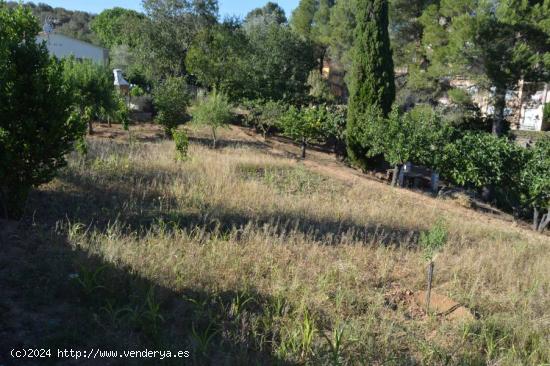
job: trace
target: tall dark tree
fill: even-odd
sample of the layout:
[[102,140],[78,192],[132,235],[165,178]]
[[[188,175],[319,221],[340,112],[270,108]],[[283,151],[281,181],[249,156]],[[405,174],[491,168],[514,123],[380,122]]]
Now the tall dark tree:
[[494,108],[493,121],[493,133],[499,135],[503,132],[507,90],[515,89],[521,79],[529,81],[542,81],[550,79],[550,28],[547,23],[550,16],[550,7],[547,0],[504,0],[489,2],[482,2],[471,0],[443,0],[439,6],[433,5],[428,7],[421,18],[424,28],[423,44],[429,57],[430,66],[425,75],[439,81],[454,77],[465,77],[476,82],[477,86],[492,95],[492,104]]
[[386,117],[391,110],[395,97],[394,69],[388,29],[389,24],[388,15],[388,4],[386,0],[365,0],[357,3],[357,23],[353,53],[352,82],[350,86],[350,96],[347,128],[348,150],[350,157],[357,163],[364,166],[369,147],[367,135],[368,125],[372,123],[379,123],[379,117]]

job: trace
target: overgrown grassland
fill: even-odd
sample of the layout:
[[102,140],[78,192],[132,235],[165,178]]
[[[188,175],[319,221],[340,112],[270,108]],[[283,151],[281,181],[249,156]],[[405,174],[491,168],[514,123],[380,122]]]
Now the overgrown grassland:
[[[510,365],[538,365],[550,363],[550,243],[548,238],[441,201],[367,180],[339,181],[317,174],[294,160],[271,156],[254,146],[235,145],[216,150],[192,142],[188,162],[175,162],[173,142],[125,144],[121,142],[90,140],[88,157],[71,156],[69,166],[58,179],[33,194],[27,220],[11,238],[20,247],[9,249],[0,274],[6,281],[8,294],[18,288],[20,307],[32,315],[1,319],[23,341],[29,343],[116,348],[135,346],[190,350],[194,364],[257,364],[406,365],[411,364]],[[452,322],[425,313],[402,299],[425,286],[425,263],[417,245],[419,233],[428,229],[441,215],[447,224],[450,240],[436,260],[435,291],[462,303],[476,314],[477,320],[468,323]],[[36,333],[24,323],[25,316],[45,326],[47,331]]]

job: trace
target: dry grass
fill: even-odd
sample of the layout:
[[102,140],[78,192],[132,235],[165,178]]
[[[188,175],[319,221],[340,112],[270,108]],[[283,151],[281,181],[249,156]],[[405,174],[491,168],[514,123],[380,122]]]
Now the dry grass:
[[[83,254],[72,261],[81,265],[84,257],[95,259],[76,273],[86,280],[71,291],[87,305],[85,313],[114,334],[120,345],[135,343],[190,348],[196,364],[387,364],[538,365],[550,363],[550,241],[545,237],[451,204],[367,180],[338,180],[321,174],[292,159],[273,156],[251,144],[228,144],[216,152],[200,143],[192,143],[188,162],[175,162],[172,142],[130,144],[103,140],[91,140],[88,157],[71,156],[69,167],[52,184],[42,187],[30,205],[39,234],[55,228],[56,238],[65,238],[62,245]],[[476,314],[478,320],[466,324],[448,321],[395,301],[394,295],[424,289],[426,267],[417,245],[419,233],[427,229],[441,216],[447,224],[450,240],[436,259],[435,291],[462,303]],[[141,309],[134,318],[116,313],[128,306]],[[93,274],[100,266],[109,267],[94,278]],[[231,138],[231,131],[224,131],[221,138]],[[147,288],[157,289],[153,296]]]

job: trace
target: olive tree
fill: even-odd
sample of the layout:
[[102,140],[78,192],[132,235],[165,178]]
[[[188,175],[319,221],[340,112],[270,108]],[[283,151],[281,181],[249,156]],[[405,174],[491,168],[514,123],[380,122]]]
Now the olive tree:
[[218,128],[226,127],[229,122],[230,122],[233,115],[231,111],[231,104],[230,104],[227,96],[214,90],[212,93],[200,101],[193,115],[193,119],[194,123],[207,126],[211,128],[214,149],[216,148],[217,136],[217,132]]
[[4,4],[0,3],[0,166],[0,217],[11,219],[19,219],[23,213],[27,197],[31,188],[50,181],[58,169],[66,164],[65,155],[73,149],[73,142],[84,134],[84,127],[76,113],[72,113],[72,102],[73,90],[63,82],[63,66],[57,61],[50,58],[44,44],[37,44],[35,38],[40,29],[38,23],[29,10],[20,6],[10,10]]

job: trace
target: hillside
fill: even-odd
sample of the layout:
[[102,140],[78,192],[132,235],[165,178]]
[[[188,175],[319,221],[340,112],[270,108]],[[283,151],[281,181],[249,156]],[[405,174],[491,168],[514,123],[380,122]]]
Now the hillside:
[[[99,41],[93,32],[90,27],[90,23],[94,17],[94,15],[83,11],[72,11],[59,7],[55,7],[42,3],[36,4],[32,2],[26,3],[32,10],[33,15],[37,18],[40,24],[43,25],[46,20],[52,20],[55,28],[56,32],[67,36],[87,42],[99,45]],[[13,7],[17,6],[18,2],[8,0],[7,5]]]
[[[313,160],[295,160],[292,145],[273,140],[266,142],[235,126],[221,132],[221,149],[211,150],[207,131],[191,130],[190,160],[175,162],[173,143],[159,138],[160,130],[154,126],[134,127],[130,143],[124,130],[101,128],[88,141],[88,156],[73,154],[58,178],[32,193],[23,222],[3,225],[0,266],[0,356],[15,345],[79,348],[189,350],[194,364],[469,365],[537,365],[550,363],[550,239],[514,224],[411,191],[396,189],[364,177],[320,152],[312,153]],[[446,224],[449,241],[436,259],[434,290],[441,299],[457,301],[468,316],[453,316],[453,312],[427,314],[415,299],[425,287],[425,261],[418,247],[419,234],[429,229],[441,217]],[[136,360],[102,360],[103,364],[143,364]],[[76,364],[67,358],[60,365]]]

